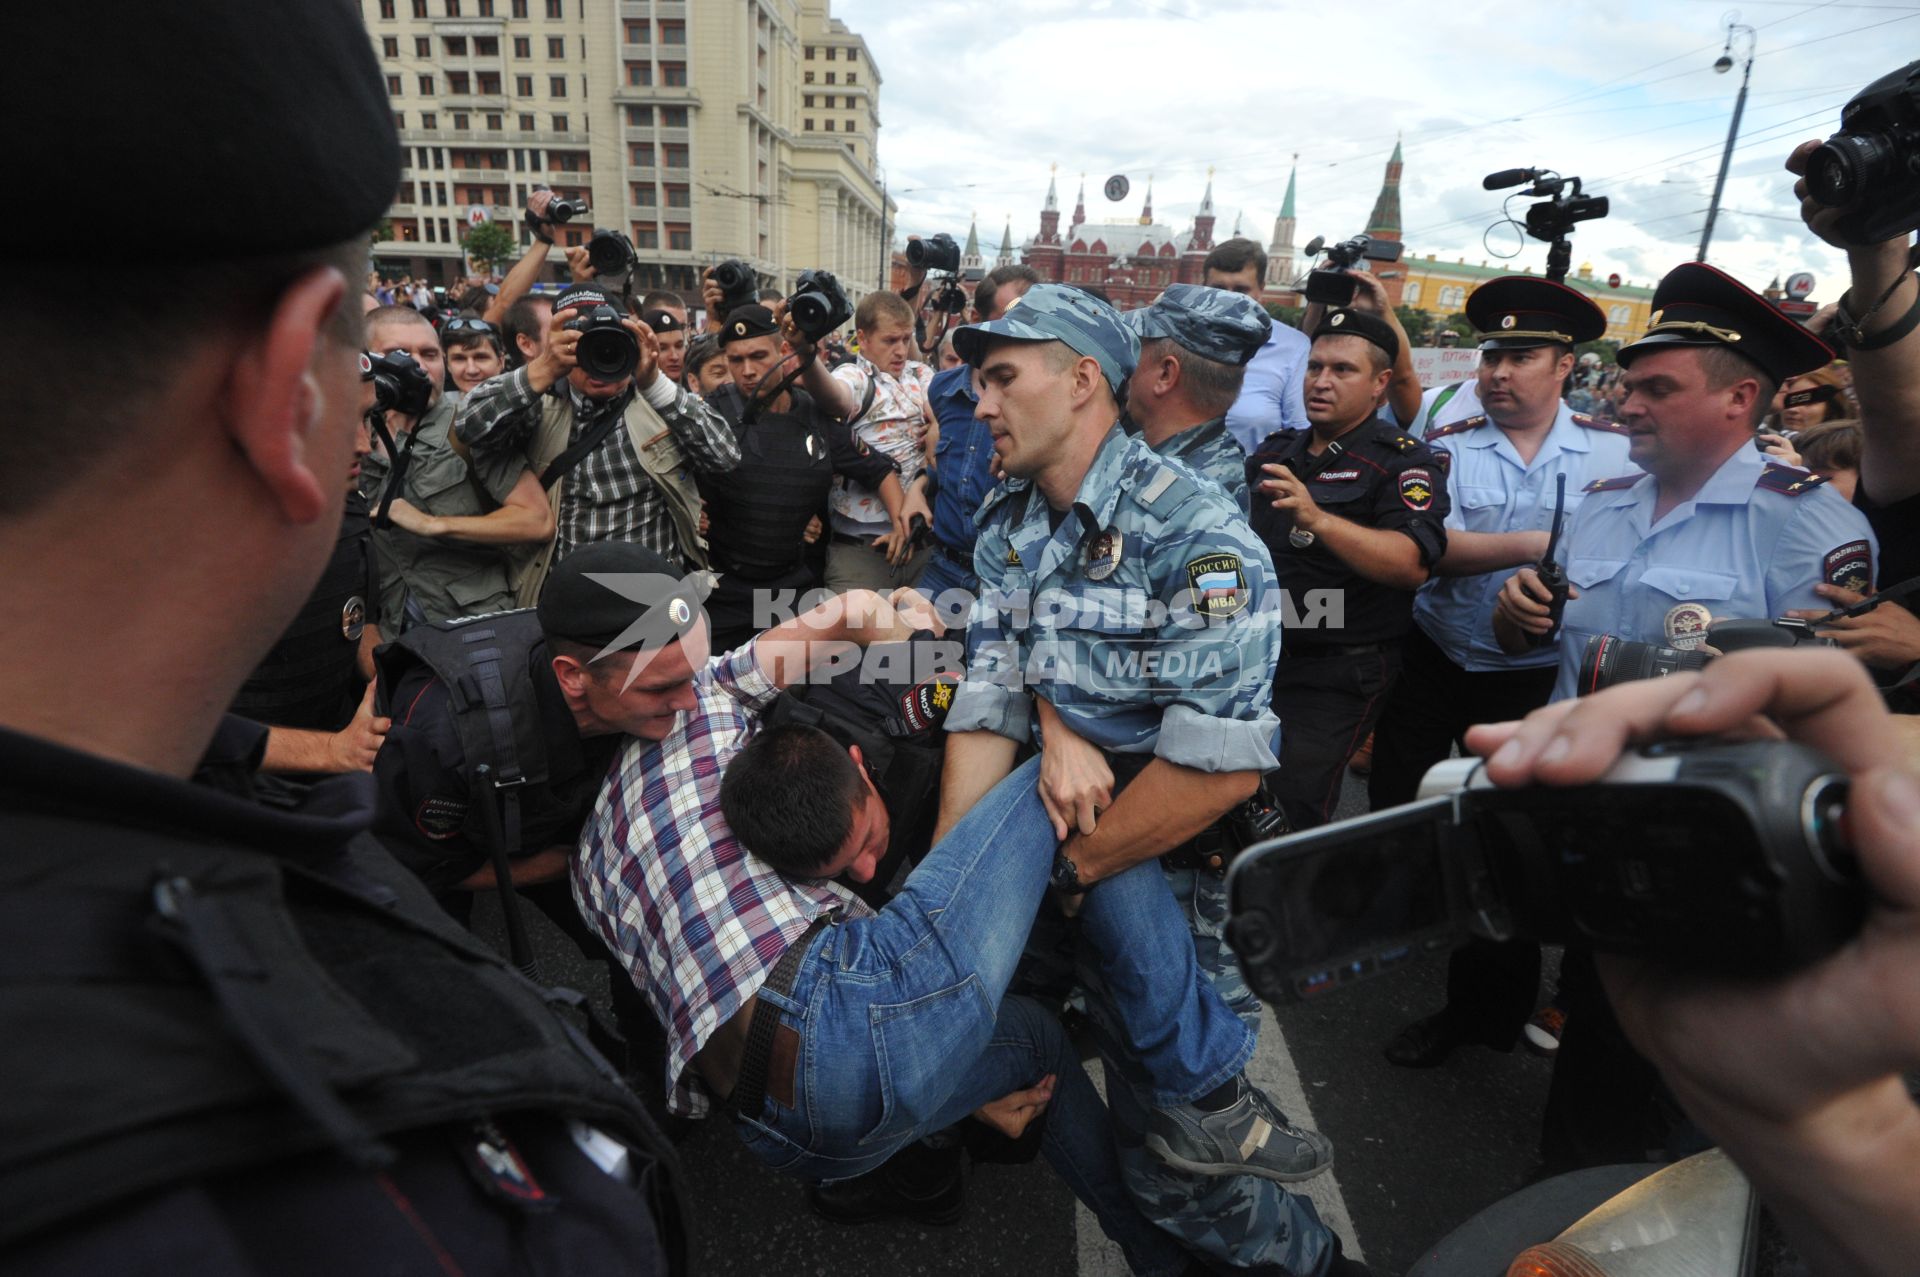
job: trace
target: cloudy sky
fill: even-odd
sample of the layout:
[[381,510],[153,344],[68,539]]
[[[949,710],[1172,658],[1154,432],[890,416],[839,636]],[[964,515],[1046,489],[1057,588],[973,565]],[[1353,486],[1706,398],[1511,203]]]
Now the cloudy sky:
[[[880,157],[905,233],[965,232],[975,212],[990,256],[1009,217],[1016,245],[1035,232],[1051,164],[1058,163],[1062,212],[1069,215],[1081,171],[1087,174],[1089,220],[1134,220],[1151,174],[1156,220],[1186,230],[1212,167],[1221,238],[1240,216],[1246,233],[1269,241],[1293,153],[1299,153],[1298,238],[1350,236],[1364,227],[1397,134],[1404,137],[1403,218],[1408,253],[1495,263],[1500,256],[1543,271],[1547,246],[1500,226],[1500,195],[1483,191],[1480,178],[1497,169],[1534,165],[1585,178],[1588,191],[1612,198],[1611,217],[1576,229],[1573,261],[1644,284],[1695,253],[1741,75],[1712,71],[1724,43],[1725,0],[1563,0],[1526,6],[1482,0],[1389,0],[1345,7],[1284,0],[833,0],[833,12],[866,37],[882,72]],[[1844,285],[1842,258],[1804,233],[1781,161],[1796,141],[1833,132],[1841,105],[1868,82],[1920,53],[1920,0],[1740,0],[1739,20],[1756,28],[1751,90],[1709,258],[1755,285],[1804,268],[1820,277],[1815,298],[1832,299]],[[1111,205],[1099,189],[1112,173],[1128,175],[1134,191]]]

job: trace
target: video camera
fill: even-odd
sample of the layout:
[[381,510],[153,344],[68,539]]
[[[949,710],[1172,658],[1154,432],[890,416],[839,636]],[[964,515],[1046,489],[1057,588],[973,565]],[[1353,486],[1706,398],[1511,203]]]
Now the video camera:
[[1302,1001],[1450,947],[1469,937],[1581,944],[1600,951],[1654,958],[1691,968],[1749,975],[1795,969],[1831,953],[1859,931],[1868,901],[1842,822],[1849,783],[1841,769],[1817,751],[1796,743],[1686,741],[1647,746],[1620,760],[1600,781],[1580,786],[1495,789],[1478,758],[1451,759],[1430,769],[1415,802],[1262,844],[1239,856],[1228,877],[1231,917],[1227,934],[1252,990],[1268,1000]]
[[1311,259],[1324,252],[1330,265],[1310,271],[1304,293],[1306,302],[1334,306],[1345,306],[1351,303],[1357,285],[1351,274],[1361,260],[1392,262],[1400,259],[1404,247],[1399,241],[1377,240],[1363,234],[1329,246],[1322,237],[1316,236],[1305,246],[1306,255]]
[[368,415],[383,414],[391,409],[403,415],[416,418],[426,414],[434,388],[430,375],[407,353],[397,350],[381,355],[363,351],[360,357],[361,381],[374,384],[375,402]]
[[[529,210],[525,215],[525,222],[530,232],[538,233],[541,227],[570,221],[577,216],[583,216],[589,211],[587,205],[579,201],[571,201],[555,197],[547,204],[545,214],[537,216]],[[544,184],[537,184],[532,187],[533,192],[550,191],[550,187]]]
[[816,345],[853,318],[854,309],[836,278],[828,271],[815,269],[802,272],[797,279],[793,291],[786,300],[787,312],[804,338],[809,342]]
[[741,306],[756,304],[758,298],[759,283],[757,274],[748,263],[737,259],[724,261],[710,269],[710,277],[722,292],[719,318],[723,319]]
[[576,363],[596,379],[607,382],[616,382],[631,376],[638,364],[639,350],[637,338],[624,324],[621,312],[611,305],[594,305],[565,323],[566,329],[582,333],[576,348]]
[[1875,80],[1846,104],[1841,113],[1841,129],[1809,156],[1806,172],[1809,194],[1823,206],[1852,210],[1838,220],[1838,229],[1852,242],[1868,244],[1906,235],[1920,225],[1920,60]]
[[952,315],[962,314],[968,304],[968,299],[957,278],[960,269],[961,251],[953,236],[939,232],[925,240],[911,239],[907,243],[906,256],[909,266],[932,273],[941,272],[947,275],[928,303],[936,312]]
[[1527,234],[1550,244],[1546,278],[1554,282],[1564,281],[1571,259],[1571,246],[1566,237],[1577,222],[1605,218],[1611,209],[1608,197],[1583,195],[1579,176],[1564,178],[1550,170],[1519,168],[1489,174],[1483,180],[1483,188],[1491,192],[1531,182],[1531,189],[1515,194],[1525,197],[1543,198],[1545,202],[1529,206],[1524,223]]

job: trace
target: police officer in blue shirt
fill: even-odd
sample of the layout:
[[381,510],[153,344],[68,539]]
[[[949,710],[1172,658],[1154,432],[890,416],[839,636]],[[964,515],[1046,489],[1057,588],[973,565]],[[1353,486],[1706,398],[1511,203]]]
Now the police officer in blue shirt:
[[1249,506],[1245,474],[1245,451],[1227,428],[1226,415],[1240,395],[1247,368],[1267,340],[1274,323],[1264,309],[1246,295],[1194,285],[1176,283],[1150,305],[1127,313],[1123,318],[1141,339],[1140,358],[1128,386],[1128,415],[1146,443],[1160,456],[1178,459],[1221,486],[1245,514]]
[[[1668,274],[1657,290],[1648,334],[1620,352],[1623,396],[1617,418],[1629,433],[1629,460],[1644,472],[1594,482],[1566,537],[1565,562],[1573,590],[1559,634],[1555,701],[1586,691],[1578,680],[1588,639],[1603,634],[1686,649],[1699,646],[1713,619],[1779,617],[1791,609],[1823,607],[1815,586],[1872,578],[1876,544],[1865,517],[1816,475],[1774,463],[1752,447],[1753,432],[1782,380],[1823,367],[1834,355],[1823,342],[1732,278],[1703,263],[1686,263]],[[1501,588],[1493,618],[1494,634],[1505,650],[1518,653],[1551,628],[1547,592],[1532,569],[1522,568]]]
[[[1424,439],[1448,470],[1452,501],[1446,552],[1414,600],[1414,624],[1403,649],[1404,666],[1376,729],[1369,798],[1375,810],[1413,800],[1426,769],[1445,758],[1471,724],[1516,719],[1546,703],[1553,684],[1556,653],[1547,645],[1514,656],[1498,648],[1487,623],[1497,594],[1514,567],[1539,561],[1546,551],[1559,481],[1564,475],[1566,512],[1576,509],[1589,482],[1631,471],[1624,428],[1571,410],[1559,395],[1574,364],[1574,345],[1600,337],[1606,318],[1592,301],[1565,285],[1518,274],[1487,282],[1469,297],[1466,313],[1483,336],[1471,399],[1481,406],[1475,415],[1427,430]],[[1385,1048],[1389,1061],[1409,1068],[1436,1065],[1464,1041],[1509,1051],[1536,1004],[1541,950],[1535,942],[1472,942],[1449,957],[1447,1004],[1442,1011],[1405,1027]]]
[[[933,522],[930,530],[933,552],[915,587],[939,607],[945,594],[954,606],[941,606],[941,618],[955,631],[965,626],[967,605],[959,602],[961,593],[969,597],[977,591],[978,579],[973,572],[974,520],[997,481],[992,471],[993,441],[989,427],[974,416],[977,399],[972,382],[974,370],[964,363],[936,374],[928,388],[928,400],[938,423],[931,473]],[[1003,267],[989,273],[976,290],[976,309],[983,320],[999,319],[1033,284],[1031,267]]]

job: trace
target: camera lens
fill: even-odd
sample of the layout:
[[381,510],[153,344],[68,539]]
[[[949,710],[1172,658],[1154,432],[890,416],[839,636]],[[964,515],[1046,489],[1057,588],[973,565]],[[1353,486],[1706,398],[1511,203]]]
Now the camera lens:
[[1877,182],[1885,180],[1896,160],[1894,149],[1885,137],[1868,134],[1836,134],[1809,156],[1806,174],[1809,192],[1816,201],[1828,207],[1851,207],[1863,201]]
[[1579,667],[1576,688],[1581,695],[1611,687],[1618,683],[1666,676],[1673,673],[1702,669],[1712,656],[1704,651],[1684,651],[1648,643],[1627,641],[1614,635],[1598,635],[1588,638]]

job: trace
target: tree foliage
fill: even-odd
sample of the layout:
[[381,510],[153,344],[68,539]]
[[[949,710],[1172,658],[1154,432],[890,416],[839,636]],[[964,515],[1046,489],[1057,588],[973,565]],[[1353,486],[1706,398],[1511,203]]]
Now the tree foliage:
[[464,247],[475,267],[486,270],[509,264],[516,254],[517,246],[513,233],[502,225],[489,221],[470,228],[464,239]]

